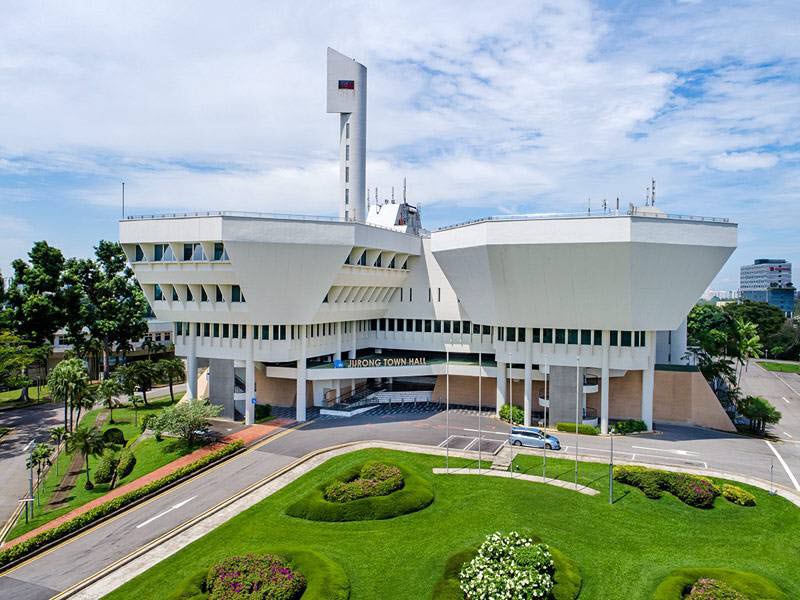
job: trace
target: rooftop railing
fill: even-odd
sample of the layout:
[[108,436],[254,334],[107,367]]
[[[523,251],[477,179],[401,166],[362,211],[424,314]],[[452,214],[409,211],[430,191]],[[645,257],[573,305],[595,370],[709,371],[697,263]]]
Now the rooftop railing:
[[661,213],[639,212],[634,207],[633,211],[612,211],[604,213],[553,213],[489,216],[440,227],[435,231],[443,231],[486,222],[521,221],[563,219],[576,219],[634,217],[713,223],[729,224],[731,220],[727,218]]

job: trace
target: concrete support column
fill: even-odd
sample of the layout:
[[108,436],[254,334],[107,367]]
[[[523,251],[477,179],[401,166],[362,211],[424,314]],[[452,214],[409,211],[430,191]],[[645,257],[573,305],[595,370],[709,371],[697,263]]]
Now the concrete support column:
[[507,367],[505,362],[497,361],[496,374],[496,415],[500,417],[500,410],[503,404],[506,404],[506,387]]
[[187,358],[187,377],[186,381],[187,397],[190,400],[197,399],[197,386],[198,374],[196,348],[196,336],[195,323],[188,323],[189,331],[189,338]]
[[327,381],[313,381],[313,402],[314,406],[319,407],[323,407],[325,402],[326,385],[329,386],[331,382]]
[[[334,355],[334,360],[342,360],[342,331],[341,333],[342,323],[340,322],[335,323],[336,345],[336,351]],[[337,399],[341,393],[341,380],[336,378],[335,385]]]
[[250,425],[254,424],[255,418],[255,404],[256,400],[255,387],[255,367],[254,354],[253,325],[247,326],[248,331],[247,342],[247,356],[245,364],[245,424]]
[[[354,360],[357,356],[357,348],[356,325],[356,321],[350,321],[351,332],[352,336],[351,348],[349,352],[349,358]],[[351,382],[351,394],[352,396],[356,384],[356,380],[352,378]]]
[[297,374],[296,381],[296,419],[299,423],[307,420],[306,411],[307,394],[306,391],[306,325],[298,325],[297,328],[300,346],[296,369]]
[[646,331],[647,365],[642,374],[642,402],[641,407],[642,419],[647,427],[648,432],[653,429],[653,404],[654,382],[655,348],[655,332],[651,331]]
[[601,391],[600,422],[601,434],[608,435],[609,415],[609,361],[610,339],[610,330],[602,330],[602,337],[601,376]]
[[524,366],[524,425],[528,428],[531,424],[532,402],[532,368],[531,355],[532,351],[531,347],[532,329],[526,327],[525,332],[526,336],[524,352],[525,361]]

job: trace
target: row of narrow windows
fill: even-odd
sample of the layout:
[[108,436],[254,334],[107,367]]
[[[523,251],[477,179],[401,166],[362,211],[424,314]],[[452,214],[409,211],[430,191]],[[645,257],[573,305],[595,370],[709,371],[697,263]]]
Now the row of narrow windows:
[[[253,340],[294,340],[300,337],[300,326],[292,325],[257,325],[214,323],[194,323],[195,335],[201,337],[247,339],[248,326],[252,329]],[[320,323],[306,326],[306,338],[312,338],[330,336],[335,335],[335,323]],[[369,321],[341,322],[342,335],[352,334],[354,330],[359,331],[369,331]],[[190,334],[192,324],[185,322],[176,322],[175,327],[176,335]]]
[[[247,301],[239,285],[233,285],[231,288],[231,303],[243,303]],[[167,300],[163,290],[159,284],[154,284],[154,300],[158,301]],[[224,296],[221,288],[215,285],[214,297],[216,302],[224,302]],[[205,287],[201,287],[200,302],[209,302],[209,297]],[[194,296],[190,287],[187,286],[186,291],[187,301],[194,301]],[[172,287],[171,301],[180,301],[176,288]]]
[[[533,328],[531,342],[536,343],[549,343],[579,345],[602,345],[602,331],[598,330],[538,328]],[[646,331],[617,331],[610,331],[610,346],[635,347],[644,347],[646,343]],[[526,328],[516,328],[500,327],[498,331],[498,341],[504,341],[513,342],[517,341],[526,342]]]
[[[213,258],[209,259],[201,243],[196,242],[192,243],[183,243],[182,261],[229,261],[229,256],[223,242],[215,242],[213,246]],[[171,245],[167,243],[154,244],[152,261],[157,262],[174,262],[178,260]],[[135,253],[134,262],[144,262],[148,260],[141,245],[137,244],[135,247]]]
[[408,258],[405,258],[402,264],[398,266],[398,262],[396,261],[396,257],[394,257],[385,265],[382,264],[381,254],[379,253],[373,264],[368,265],[367,258],[367,252],[365,249],[356,260],[351,260],[350,255],[346,257],[344,264],[348,265],[367,266],[395,269],[401,269],[403,270],[408,268]]

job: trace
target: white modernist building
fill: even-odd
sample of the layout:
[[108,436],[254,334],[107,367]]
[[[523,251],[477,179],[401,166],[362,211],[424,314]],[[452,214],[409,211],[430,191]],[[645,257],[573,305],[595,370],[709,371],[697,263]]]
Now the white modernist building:
[[347,411],[368,408],[375,394],[414,394],[415,399],[497,407],[510,402],[524,409],[526,423],[539,418],[544,404],[549,405],[550,421],[571,421],[596,419],[605,432],[610,418],[641,418],[651,428],[654,418],[728,428],[731,424],[698,373],[680,365],[685,349],[685,316],[736,247],[736,226],[726,220],[668,215],[649,206],[623,214],[492,217],[427,232],[421,228],[419,211],[405,202],[366,206],[364,174],[366,69],[357,63],[329,49],[328,111],[340,114],[340,159],[343,171],[339,218],[217,212],[128,218],[120,223],[120,240],[156,316],[174,323],[175,352],[187,358],[190,397],[203,396],[252,422],[256,403],[293,407],[297,420],[306,420],[309,406]]

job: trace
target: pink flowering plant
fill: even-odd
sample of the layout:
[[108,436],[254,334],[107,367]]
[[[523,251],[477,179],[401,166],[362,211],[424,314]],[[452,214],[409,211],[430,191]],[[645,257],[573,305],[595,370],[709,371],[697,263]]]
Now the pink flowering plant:
[[550,598],[553,589],[555,568],[553,559],[547,544],[537,543],[532,539],[513,531],[507,534],[496,532],[488,536],[473,559],[463,567],[459,575],[460,587],[467,600],[516,600],[545,599]]
[[285,560],[275,555],[248,554],[229,557],[211,567],[206,579],[206,586],[209,600],[296,600],[301,597],[306,587],[306,580],[302,574],[293,570]]
[[707,578],[701,578],[693,584],[688,594],[684,596],[687,600],[748,600],[748,597],[742,594],[726,583],[719,580]]

